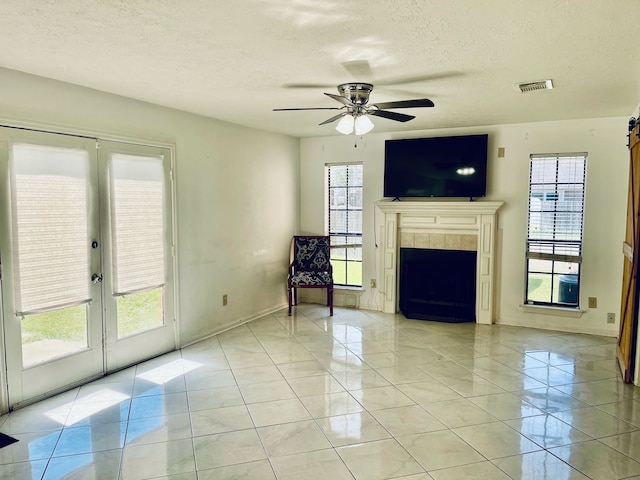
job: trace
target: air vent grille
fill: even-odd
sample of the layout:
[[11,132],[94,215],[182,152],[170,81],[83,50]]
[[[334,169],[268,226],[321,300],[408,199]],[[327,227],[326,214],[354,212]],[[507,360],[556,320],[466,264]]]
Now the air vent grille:
[[553,85],[552,80],[547,80],[522,83],[518,85],[519,90],[523,93],[541,90],[545,90],[552,89]]

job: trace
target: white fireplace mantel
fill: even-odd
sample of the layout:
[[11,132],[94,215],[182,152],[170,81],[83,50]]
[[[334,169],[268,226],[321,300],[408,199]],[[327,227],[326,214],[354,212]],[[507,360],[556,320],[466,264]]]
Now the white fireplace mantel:
[[[459,202],[425,201],[400,201],[382,200],[375,203],[377,208],[383,213],[384,221],[381,231],[380,254],[379,258],[383,276],[383,299],[382,310],[387,313],[396,313],[398,308],[398,260],[400,247],[407,246],[422,248],[435,248],[427,243],[430,236],[442,244],[443,248],[447,248],[447,244],[454,248],[461,243],[465,243],[467,249],[477,250],[476,309],[476,323],[489,324],[493,323],[495,243],[497,223],[497,212],[504,202],[490,201]],[[469,237],[474,241],[469,248]],[[406,244],[415,240],[417,244]]]

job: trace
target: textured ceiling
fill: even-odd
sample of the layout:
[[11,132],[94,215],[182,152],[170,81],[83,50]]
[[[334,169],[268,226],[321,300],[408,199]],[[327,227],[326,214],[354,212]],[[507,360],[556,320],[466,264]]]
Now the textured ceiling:
[[[371,103],[427,97],[435,102],[435,108],[397,110],[418,117],[405,124],[374,117],[377,132],[629,115],[640,101],[640,57],[636,40],[640,32],[640,0],[621,0],[261,0],[1,0],[0,5],[0,66],[5,67],[265,130],[300,136],[338,135],[332,125],[317,125],[336,113],[329,111],[272,112],[272,108],[341,106],[322,92],[336,93],[336,85],[354,80],[374,83]],[[554,90],[522,94],[515,87],[516,83],[553,78]]]

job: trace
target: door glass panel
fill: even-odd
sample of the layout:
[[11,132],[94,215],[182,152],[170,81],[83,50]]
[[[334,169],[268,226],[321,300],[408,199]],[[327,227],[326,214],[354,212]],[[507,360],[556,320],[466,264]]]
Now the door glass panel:
[[159,288],[153,290],[117,297],[117,324],[118,338],[124,337],[157,327],[164,325],[163,312],[163,289]]
[[10,155],[11,185],[13,209],[13,240],[14,248],[13,265],[15,313],[21,320],[22,367],[29,367],[71,354],[88,348],[87,305],[91,298],[88,281],[90,268],[89,225],[89,154],[85,149],[60,147],[17,142],[11,145]]
[[23,366],[27,367],[42,363],[87,349],[87,317],[86,304],[43,313],[24,316],[21,323],[22,329],[22,346]]

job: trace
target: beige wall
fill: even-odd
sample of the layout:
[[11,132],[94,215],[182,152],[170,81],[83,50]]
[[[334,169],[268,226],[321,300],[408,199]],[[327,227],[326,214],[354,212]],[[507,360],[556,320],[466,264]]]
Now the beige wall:
[[[290,239],[298,228],[299,210],[298,184],[299,172],[299,141],[295,138],[263,132],[125,98],[0,68],[0,115],[4,123],[34,125],[58,131],[84,132],[118,138],[128,138],[147,143],[160,142],[175,146],[176,210],[180,343],[185,344],[286,305],[285,281]],[[228,306],[222,306],[222,294],[228,294]]]
[[[365,180],[363,224],[363,290],[360,294],[360,308],[381,309],[380,292],[369,287],[370,278],[380,279],[379,253],[375,247],[380,234],[381,217],[374,218],[374,202],[382,198],[384,158],[384,141],[390,138],[489,133],[489,167],[487,200],[504,201],[504,205],[498,214],[497,284],[496,295],[496,323],[555,329],[615,336],[618,331],[622,266],[621,246],[624,235],[628,162],[626,135],[628,117],[508,125],[410,132],[403,134],[370,134],[356,140],[353,136],[301,139],[301,230],[321,234],[324,230],[324,163],[363,161]],[[585,312],[578,318],[563,316],[547,309],[541,314],[522,310],[525,280],[524,261],[527,213],[529,155],[535,153],[586,152],[588,157],[581,298],[580,303]],[[588,297],[598,297],[598,309],[586,309]],[[616,325],[606,324],[606,312],[616,313]],[[505,158],[497,158],[498,147],[505,147]]]

